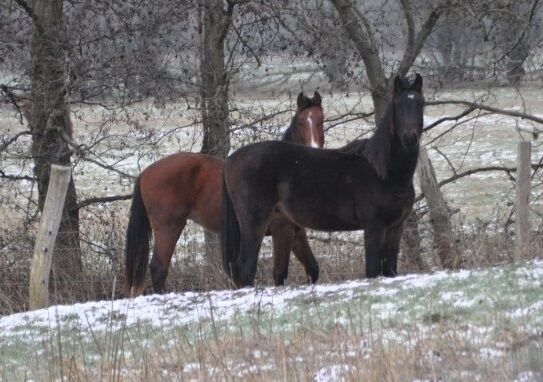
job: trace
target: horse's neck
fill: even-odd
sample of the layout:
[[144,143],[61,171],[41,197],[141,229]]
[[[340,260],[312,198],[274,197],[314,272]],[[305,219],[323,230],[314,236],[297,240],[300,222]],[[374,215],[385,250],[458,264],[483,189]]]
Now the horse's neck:
[[408,151],[404,148],[399,139],[395,138],[392,143],[391,152],[391,157],[390,166],[388,174],[388,180],[400,186],[407,186],[412,185],[414,173],[415,172],[418,158],[418,149]]
[[292,142],[292,129],[289,127],[283,134],[281,138],[281,141],[288,142]]
[[289,126],[281,138],[281,141],[290,142],[292,143],[294,139],[293,135],[296,127],[297,115],[298,114],[295,114],[291,121],[290,125]]

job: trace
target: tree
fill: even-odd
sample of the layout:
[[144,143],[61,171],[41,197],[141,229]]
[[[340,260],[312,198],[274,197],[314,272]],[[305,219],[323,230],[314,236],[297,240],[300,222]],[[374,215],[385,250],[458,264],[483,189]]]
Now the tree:
[[[51,163],[71,166],[71,123],[68,116],[67,104],[68,96],[65,66],[65,42],[62,0],[52,0],[34,1],[32,7],[23,0],[15,0],[28,13],[33,22],[33,30],[31,46],[31,89],[32,109],[29,122],[32,138],[32,155],[34,162],[34,171],[38,187],[38,205],[40,212],[43,207],[48,186]],[[81,254],[79,240],[79,215],[74,181],[71,177],[68,189],[53,258],[53,268],[57,274],[69,276],[73,279],[82,272]]]
[[390,88],[396,75],[405,76],[411,68],[424,45],[425,41],[433,30],[444,11],[444,7],[441,3],[433,7],[421,24],[418,33],[416,30],[415,13],[410,0],[401,0],[400,3],[404,18],[407,39],[402,56],[390,74],[386,73],[384,63],[381,58],[377,35],[370,21],[356,4],[349,0],[330,0],[338,13],[347,32],[354,44],[365,66],[366,71],[374,106],[376,121],[381,118],[390,99]]
[[[230,73],[225,65],[225,41],[232,22],[232,17],[235,5],[234,1],[228,0],[226,10],[222,0],[202,0],[199,6],[199,19],[198,17],[200,40],[200,96],[203,136],[201,152],[225,159],[230,151],[230,139],[228,118],[229,114],[228,101],[228,92],[230,81]],[[204,235],[205,239],[206,257],[212,266],[220,270],[220,251],[218,235],[205,231]]]
[[222,1],[212,0],[202,0],[199,9],[199,27],[201,48],[200,55],[200,96],[203,134],[202,153],[214,155],[225,159],[230,149],[228,114],[228,92],[230,80],[229,72],[225,66],[225,54],[224,45],[232,20],[232,16],[235,4],[232,0],[228,2],[225,10]]

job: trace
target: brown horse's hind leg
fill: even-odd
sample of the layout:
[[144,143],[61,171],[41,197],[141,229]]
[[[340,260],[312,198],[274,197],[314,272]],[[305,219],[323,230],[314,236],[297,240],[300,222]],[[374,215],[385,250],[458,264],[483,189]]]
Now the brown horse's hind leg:
[[315,257],[310,247],[305,229],[301,227],[296,227],[294,241],[292,250],[297,259],[301,262],[309,278],[311,283],[316,283],[319,277],[319,266]]
[[164,291],[165,282],[173,253],[178,239],[186,223],[186,219],[181,224],[171,227],[162,226],[154,232],[153,230],[154,242],[153,255],[150,264],[150,270],[152,281],[153,289],[155,293],[163,293]]
[[273,276],[276,287],[284,285],[286,278],[287,280],[290,252],[294,244],[295,231],[293,225],[287,222],[279,227],[272,223],[270,230],[272,234],[273,250]]

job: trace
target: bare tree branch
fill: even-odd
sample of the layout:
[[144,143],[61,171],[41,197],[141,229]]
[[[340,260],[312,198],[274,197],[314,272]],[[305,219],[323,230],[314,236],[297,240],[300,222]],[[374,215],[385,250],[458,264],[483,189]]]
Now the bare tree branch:
[[15,1],[29,16],[33,21],[33,23],[38,32],[42,35],[44,34],[44,29],[42,25],[40,20],[34,11],[34,9],[24,0],[15,0]]
[[448,117],[444,117],[438,120],[427,126],[423,129],[424,132],[428,131],[442,123],[448,121],[457,121],[469,114],[476,109],[473,105],[471,106],[470,106],[465,110],[461,113],[455,116]]
[[449,104],[464,105],[472,108],[477,109],[488,111],[492,113],[506,115],[523,119],[531,120],[540,124],[543,124],[543,119],[530,114],[525,113],[512,110],[501,109],[478,103],[460,100],[443,100],[441,101],[434,101],[426,102],[426,106],[436,106]]
[[[414,47],[415,33],[415,28],[412,11],[411,7],[410,0],[400,0],[404,14],[405,19],[407,28],[407,39],[406,50],[404,56],[404,60],[408,55],[410,56]],[[402,69],[402,65],[400,65],[400,70]]]
[[31,135],[31,133],[29,130],[25,130],[25,131],[20,132],[15,135],[12,137],[4,141],[2,137],[2,143],[0,146],[0,151],[1,151],[5,150],[8,146],[15,142],[16,140],[22,136],[27,135]]
[[249,52],[255,59],[257,63],[257,67],[261,67],[261,62],[258,56],[254,51],[252,48],[243,38],[237,27],[233,24],[232,23],[232,28],[236,34],[241,43]]
[[376,48],[375,41],[371,39],[372,36],[368,33],[364,33],[360,25],[359,20],[363,22],[367,31],[369,32],[367,21],[357,9],[355,5],[348,0],[331,0],[339,15],[343,23],[343,25],[361,56],[366,68],[368,78],[373,91],[377,91],[382,88],[386,81],[386,77],[379,56],[379,52]]
[[412,11],[408,4],[404,4],[409,0],[402,0],[402,4],[408,28],[408,43],[403,57],[397,72],[398,75],[405,76],[420,52],[425,42],[437,23],[443,12],[443,7],[439,6],[433,9],[419,31],[418,35],[414,39],[414,23],[412,17]]
[[82,201],[77,204],[77,209],[81,209],[91,205],[94,204],[101,204],[108,203],[121,200],[127,200],[132,198],[132,194],[126,194],[124,195],[118,195],[106,197],[95,197],[86,199]]
[[0,178],[5,179],[12,181],[18,181],[25,180],[32,181],[36,181],[37,179],[33,177],[27,176],[20,176],[7,174],[2,170],[0,170]]
[[[494,166],[489,166],[487,167],[480,167],[464,171],[465,172],[458,173],[448,178],[443,180],[438,183],[439,187],[446,185],[464,177],[483,172],[500,171],[506,172],[511,180],[514,181],[515,179],[511,174],[516,172],[516,167]],[[543,164],[532,164],[531,167],[532,169],[536,170],[543,167]],[[424,196],[423,192],[417,196],[415,202],[420,201]]]
[[525,24],[525,25],[522,31],[515,44],[505,52],[496,60],[497,62],[501,61],[506,57],[516,48],[520,45],[523,40],[525,36],[527,31],[531,25],[536,10],[540,0],[534,0],[534,1],[531,8],[529,17]]

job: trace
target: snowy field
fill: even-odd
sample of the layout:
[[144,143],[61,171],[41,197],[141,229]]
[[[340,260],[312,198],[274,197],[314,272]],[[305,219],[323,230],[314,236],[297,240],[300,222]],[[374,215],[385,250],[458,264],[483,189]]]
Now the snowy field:
[[527,382],[543,380],[543,260],[478,270],[401,276],[394,279],[360,280],[328,285],[219,291],[145,296],[134,299],[83,303],[0,317],[0,380],[58,380],[61,376],[84,380],[110,379],[139,380],[208,380],[293,380],[336,381],[346,380],[459,381],[479,381],[510,380]]
[[[201,144],[201,132],[197,113],[183,104],[168,104],[160,107],[150,104],[140,104],[128,108],[125,112],[109,111],[95,107],[73,107],[76,142],[93,147],[87,155],[90,160],[74,157],[74,173],[79,199],[131,192],[132,182],[97,165],[113,166],[120,171],[135,176],[149,164],[166,155],[180,151],[198,151]],[[458,122],[464,122],[447,135],[440,136],[454,125],[454,121],[445,122],[424,135],[423,139],[436,170],[438,181],[453,176],[454,171],[460,172],[478,167],[493,166],[515,167],[517,144],[522,139],[533,140],[532,159],[536,164],[543,155],[543,147],[533,132],[541,127],[530,121],[499,115],[474,112]],[[280,94],[273,98],[250,97],[240,94],[231,101],[232,120],[234,124],[233,149],[253,140],[277,139],[287,127],[295,107],[295,95]],[[513,184],[504,172],[484,172],[460,180],[442,188],[452,209],[459,209],[463,218],[472,223],[475,219],[490,220],[500,214],[500,208],[512,198]],[[336,118],[347,113],[361,113],[372,111],[371,97],[365,93],[332,94],[322,91],[325,116],[326,148],[339,147],[362,135],[366,136],[374,127],[373,122],[362,120],[340,123]],[[528,86],[519,90],[509,88],[469,89],[441,91],[426,90],[426,99],[430,101],[455,99],[481,102],[490,106],[530,113],[542,118],[543,98],[540,88]],[[459,105],[427,106],[425,113],[425,126],[446,116],[453,116],[464,110]],[[32,175],[31,163],[8,155],[3,160],[3,171],[13,175]],[[22,127],[10,110],[0,110],[0,131],[4,133],[20,131]],[[278,115],[258,125],[259,135],[250,127],[237,130],[240,125],[274,114]],[[20,182],[20,197],[22,201],[32,187],[31,182]],[[533,208],[543,216],[543,200],[535,200]],[[542,190],[536,189],[533,194],[534,199]],[[29,141],[30,137],[23,137],[21,142]]]

